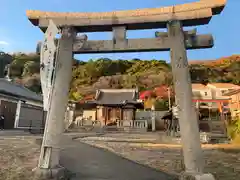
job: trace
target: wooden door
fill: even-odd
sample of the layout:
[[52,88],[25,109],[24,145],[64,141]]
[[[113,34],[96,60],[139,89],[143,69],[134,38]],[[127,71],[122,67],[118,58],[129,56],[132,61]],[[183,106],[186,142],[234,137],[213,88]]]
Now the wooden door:
[[116,123],[116,120],[120,120],[121,118],[121,112],[120,108],[107,108],[106,125],[107,124],[111,124],[109,123],[114,124]]
[[4,127],[4,129],[12,129],[14,128],[15,118],[17,106],[17,103],[1,100],[1,104],[0,107],[1,111],[0,113],[5,116]]
[[134,116],[133,113],[134,113],[133,109],[123,109],[123,120],[133,120]]
[[111,123],[114,116],[114,109],[112,108],[108,108],[107,111],[106,124],[107,124]]
[[115,112],[115,117],[117,120],[121,120],[122,116],[121,118],[121,108],[117,108]]

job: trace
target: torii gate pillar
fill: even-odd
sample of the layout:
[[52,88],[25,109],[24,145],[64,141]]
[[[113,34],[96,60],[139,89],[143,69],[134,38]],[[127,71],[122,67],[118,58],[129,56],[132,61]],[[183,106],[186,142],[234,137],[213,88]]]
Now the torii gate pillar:
[[63,27],[62,29],[60,41],[58,45],[58,49],[56,57],[56,63],[51,95],[50,105],[47,117],[44,135],[42,145],[38,166],[35,170],[36,174],[39,178],[46,179],[52,179],[57,180],[63,178],[65,175],[65,169],[59,165],[60,155],[61,141],[64,129],[64,123],[65,111],[67,106],[69,89],[72,73],[73,43],[76,36],[76,33],[73,28],[69,27]]
[[170,39],[171,47],[170,53],[171,57],[171,64],[172,68],[174,85],[176,96],[176,103],[179,109],[179,120],[181,139],[182,146],[184,158],[185,170],[183,174],[182,179],[188,179],[189,175],[192,179],[201,180],[214,180],[214,177],[210,174],[203,174],[204,162],[203,153],[201,147],[199,130],[197,116],[194,110],[194,107],[192,101],[192,91],[191,80],[189,71],[188,66],[187,54],[185,46],[185,39],[183,30],[182,25],[180,21],[170,21],[167,25],[168,31],[168,35]]

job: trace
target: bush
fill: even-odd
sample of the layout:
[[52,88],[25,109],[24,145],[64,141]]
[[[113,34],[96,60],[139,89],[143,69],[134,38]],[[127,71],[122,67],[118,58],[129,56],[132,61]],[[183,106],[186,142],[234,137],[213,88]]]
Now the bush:
[[156,100],[155,105],[155,110],[160,111],[165,111],[169,110],[168,103],[168,101],[166,100],[161,100],[163,99],[159,100]]
[[[235,118],[237,119],[234,119],[228,123],[228,125],[227,129],[228,137],[235,142],[237,141],[237,143],[239,138],[240,140],[240,118]],[[239,142],[240,144],[240,141]]]

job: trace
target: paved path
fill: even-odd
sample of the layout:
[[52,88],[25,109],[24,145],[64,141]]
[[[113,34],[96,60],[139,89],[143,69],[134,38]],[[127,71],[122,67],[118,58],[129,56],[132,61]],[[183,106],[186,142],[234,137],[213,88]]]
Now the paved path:
[[0,130],[0,139],[1,137],[10,136],[8,137],[12,136],[14,137],[25,136],[40,136],[36,134],[37,135],[35,135],[23,130]]
[[77,141],[73,141],[69,139],[66,144],[64,149],[61,154],[61,164],[75,174],[74,180],[174,180],[175,178],[165,173],[157,171],[148,167],[140,165],[128,160],[114,154],[105,150],[96,148],[86,144]]

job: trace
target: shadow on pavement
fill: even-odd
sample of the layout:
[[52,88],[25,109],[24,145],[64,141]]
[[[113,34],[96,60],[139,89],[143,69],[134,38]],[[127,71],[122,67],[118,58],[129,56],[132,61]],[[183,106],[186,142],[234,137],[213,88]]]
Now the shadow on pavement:
[[142,165],[136,163],[114,154],[106,150],[101,149],[76,141],[68,141],[65,148],[61,153],[61,164],[74,174],[72,178],[74,180],[135,180],[177,180],[176,176],[171,175],[164,172],[158,171],[149,167]]

